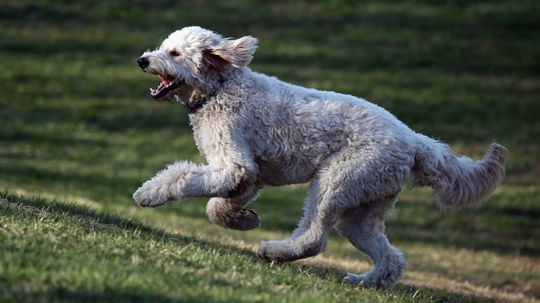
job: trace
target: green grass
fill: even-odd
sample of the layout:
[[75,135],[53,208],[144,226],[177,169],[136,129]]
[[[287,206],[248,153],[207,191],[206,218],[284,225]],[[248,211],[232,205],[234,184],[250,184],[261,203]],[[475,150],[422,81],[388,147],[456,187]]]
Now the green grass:
[[[173,1],[80,1],[68,4],[24,0],[0,3],[0,190],[0,301],[166,301],[379,302],[540,301],[540,143],[540,78],[539,5],[534,1],[417,1],[405,2],[383,1],[364,2],[340,0],[324,2],[262,1],[198,1],[177,3]],[[157,46],[172,29],[195,24],[208,27],[229,36],[254,35],[261,41],[251,68],[297,84],[358,95],[385,107],[417,131],[444,140],[461,152],[479,158],[492,140],[508,146],[512,153],[504,186],[481,208],[447,213],[438,212],[427,189],[404,190],[386,229],[392,242],[407,254],[409,264],[401,284],[387,291],[354,289],[339,284],[345,271],[361,272],[370,268],[369,261],[338,236],[333,234],[323,256],[290,264],[270,264],[260,261],[254,253],[260,240],[285,238],[300,218],[305,185],[266,189],[253,206],[262,217],[263,227],[246,233],[224,230],[207,222],[203,200],[193,199],[155,209],[139,209],[132,204],[131,193],[165,164],[181,159],[203,162],[196,150],[185,111],[180,104],[154,104],[146,92],[157,80],[140,72],[135,62],[142,51]]]
[[[3,216],[1,223],[8,233],[3,233],[2,264],[3,281],[11,286],[3,290],[4,299],[19,301],[74,299],[118,301],[152,301],[219,302],[242,301],[332,302],[336,300],[357,300],[358,291],[340,284],[338,271],[318,266],[293,264],[285,265],[269,264],[258,259],[251,250],[191,235],[172,234],[110,214],[100,213],[78,206],[61,202],[30,198],[24,199],[13,196],[4,196],[0,205]],[[363,291],[361,299],[365,302],[385,302],[397,298],[404,302],[414,302],[412,295],[417,292],[415,288],[402,286],[391,292]],[[426,289],[417,298],[433,299],[442,295]],[[451,300],[460,301],[463,297],[450,294]]]

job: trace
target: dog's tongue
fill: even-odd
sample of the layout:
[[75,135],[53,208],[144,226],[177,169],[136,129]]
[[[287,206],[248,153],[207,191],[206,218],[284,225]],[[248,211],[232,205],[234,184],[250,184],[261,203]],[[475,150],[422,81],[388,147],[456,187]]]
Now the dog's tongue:
[[166,78],[161,75],[158,75],[158,76],[163,84],[166,85],[167,85],[171,82],[170,81],[166,79]]

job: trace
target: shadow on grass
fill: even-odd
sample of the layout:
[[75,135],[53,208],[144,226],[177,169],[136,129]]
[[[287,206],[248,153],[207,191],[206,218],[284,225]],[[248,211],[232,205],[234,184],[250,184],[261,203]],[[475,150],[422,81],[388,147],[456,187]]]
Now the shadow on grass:
[[[95,302],[166,302],[182,302],[184,301],[153,293],[141,293],[140,290],[130,290],[128,289],[124,290],[110,289],[103,292],[77,291],[67,289],[59,287],[61,288],[52,288],[45,291],[21,295],[19,294],[4,294],[4,299],[13,300],[12,302]],[[199,301],[190,299],[183,302],[208,302],[204,300]]]
[[[121,290],[115,289],[108,289],[102,292],[80,291],[71,290],[60,287],[58,288],[52,288],[42,292],[36,292],[22,296],[18,294],[4,294],[4,298],[8,299],[12,299],[17,302],[32,302],[46,300],[50,302],[162,302],[166,303],[171,302],[223,302],[212,298],[201,297],[179,298],[175,298],[161,294],[144,292],[138,289],[125,289]],[[412,301],[426,300],[437,302],[495,302],[495,300],[483,297],[473,296],[466,296],[449,292],[442,290],[438,290],[421,287],[421,288],[411,286],[399,285],[384,292],[393,294],[412,299]]]
[[[9,194],[0,192],[0,203],[10,203],[18,208],[24,208],[31,212],[39,213],[46,212],[56,217],[60,220],[68,220],[90,225],[97,223],[105,225],[108,230],[119,230],[137,233],[139,237],[165,242],[172,242],[179,245],[195,244],[204,249],[213,249],[224,255],[236,254],[246,257],[252,262],[266,263],[250,250],[194,237],[170,233],[143,224],[129,219],[125,219],[113,214],[101,213],[94,210],[76,205],[63,203],[56,201],[50,201],[40,198],[24,198]],[[34,298],[48,298],[54,301],[73,300],[91,301],[130,302],[136,301],[153,302],[181,302],[182,300],[140,290],[128,290],[108,289],[102,292],[78,291],[69,290],[60,287],[41,292],[32,293],[20,302]],[[385,292],[401,296],[415,298],[424,298],[441,302],[492,302],[487,297],[467,296],[438,289],[403,285],[399,285]],[[326,266],[309,265],[296,263],[279,263],[271,266],[286,266],[295,274],[309,274],[338,285],[345,274],[342,270]],[[191,298],[185,302],[210,302],[209,298]],[[210,281],[215,284],[229,284],[229,281]],[[20,294],[15,293],[10,295],[16,297]],[[0,204],[0,209],[8,207]]]

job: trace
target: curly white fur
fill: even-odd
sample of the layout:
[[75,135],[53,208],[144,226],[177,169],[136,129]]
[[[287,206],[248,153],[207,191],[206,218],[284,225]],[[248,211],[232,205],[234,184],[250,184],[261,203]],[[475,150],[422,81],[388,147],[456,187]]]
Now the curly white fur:
[[357,97],[296,86],[253,71],[247,67],[254,54],[257,40],[249,36],[234,40],[226,39],[215,33],[198,27],[187,27],[171,34],[157,50],[144,53],[139,62],[144,71],[172,80],[174,89],[158,99],[170,100],[175,95],[191,109],[189,116],[198,148],[207,161],[207,165],[179,162],[172,164],[141,186],[132,197],[140,206],[155,206],[187,197],[212,197],[206,208],[210,220],[224,227],[246,230],[259,226],[259,218],[255,212],[243,207],[255,198],[261,186],[311,182],[304,208],[304,216],[290,238],[282,241],[262,241],[258,253],[265,259],[287,261],[313,256],[325,250],[329,229],[334,227],[356,247],[371,257],[375,264],[374,270],[361,275],[350,274],[343,280],[348,283],[373,287],[388,287],[398,282],[405,264],[404,255],[389,243],[384,233],[384,217],[392,208],[405,181],[411,177],[415,185],[428,185],[434,188],[440,207],[458,207],[470,205],[486,198],[501,181],[508,152],[504,147],[494,143],[482,161],[475,161],[465,157],[456,157],[447,146],[413,131],[384,109]]

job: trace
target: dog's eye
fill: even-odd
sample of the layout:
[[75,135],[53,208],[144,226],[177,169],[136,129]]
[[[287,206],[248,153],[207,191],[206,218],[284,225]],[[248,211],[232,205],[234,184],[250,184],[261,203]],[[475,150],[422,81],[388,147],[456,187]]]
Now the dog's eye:
[[170,52],[169,50],[169,54],[174,57],[176,57],[180,55],[180,54],[179,52],[175,50],[171,50]]

